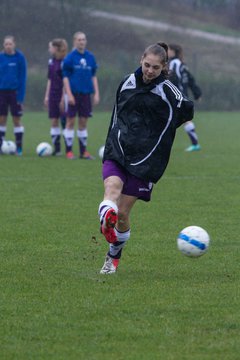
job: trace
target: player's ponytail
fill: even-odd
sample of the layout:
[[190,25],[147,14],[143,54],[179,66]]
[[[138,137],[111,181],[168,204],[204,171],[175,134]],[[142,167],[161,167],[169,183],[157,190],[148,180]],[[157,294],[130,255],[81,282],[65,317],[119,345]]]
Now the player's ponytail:
[[166,43],[162,42],[158,42],[157,44],[165,50],[166,54],[166,62],[168,62],[168,45]]

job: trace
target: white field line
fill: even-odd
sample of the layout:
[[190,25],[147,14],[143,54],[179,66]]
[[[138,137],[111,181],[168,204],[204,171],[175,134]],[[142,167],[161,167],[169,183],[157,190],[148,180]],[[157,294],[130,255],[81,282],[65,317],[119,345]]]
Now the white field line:
[[223,43],[228,44],[236,45],[240,45],[240,39],[235,37],[222,35],[214,33],[204,32],[206,31],[196,30],[191,28],[187,28],[179,26],[175,26],[171,24],[159,21],[152,20],[148,20],[143,18],[139,18],[134,16],[129,16],[112,13],[101,11],[89,11],[89,15],[95,17],[99,17],[111,20],[113,20],[143,27],[161,30],[168,32],[182,33],[181,34],[208,40],[210,41]]

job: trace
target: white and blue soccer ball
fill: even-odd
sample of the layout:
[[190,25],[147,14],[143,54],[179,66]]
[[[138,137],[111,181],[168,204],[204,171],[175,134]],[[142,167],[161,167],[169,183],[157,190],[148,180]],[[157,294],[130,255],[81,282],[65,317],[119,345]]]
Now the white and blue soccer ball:
[[177,246],[180,251],[185,255],[189,257],[197,257],[201,256],[206,253],[209,247],[210,239],[209,235],[206,230],[198,226],[189,226],[185,228],[179,233],[177,240]]
[[1,148],[1,152],[4,154],[9,155],[14,155],[16,152],[16,145],[13,141],[7,140],[3,140]]
[[51,145],[49,143],[45,142],[42,142],[37,146],[36,151],[37,155],[41,157],[46,157],[52,155],[53,151],[53,149]]
[[104,159],[103,158],[105,147],[104,145],[100,147],[98,153],[100,159]]

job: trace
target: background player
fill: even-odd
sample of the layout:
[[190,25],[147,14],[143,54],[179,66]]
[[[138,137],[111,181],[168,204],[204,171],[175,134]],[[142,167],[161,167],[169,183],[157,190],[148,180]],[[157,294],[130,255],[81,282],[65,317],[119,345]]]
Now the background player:
[[73,159],[74,157],[72,150],[74,134],[74,127],[76,114],[78,114],[78,126],[77,135],[79,143],[80,158],[87,159],[94,159],[87,151],[87,142],[88,138],[87,123],[89,117],[92,116],[92,99],[94,105],[99,104],[99,90],[97,76],[96,78],[97,64],[94,55],[86,49],[87,40],[86,35],[82,32],[78,32],[74,34],[73,41],[74,49],[65,59],[63,65],[64,86],[68,97],[69,106],[68,107],[66,128],[64,132],[66,147],[66,155],[68,159]]
[[3,45],[3,50],[0,54],[0,149],[7,130],[7,118],[9,109],[10,109],[13,121],[15,140],[17,149],[16,154],[20,156],[22,155],[22,147],[24,128],[21,121],[21,117],[23,113],[23,105],[26,89],[26,85],[27,67],[25,58],[21,51],[16,49],[16,45],[14,37],[9,35],[4,38]]
[[63,117],[65,109],[63,87],[62,64],[64,57],[66,56],[68,47],[65,39],[57,39],[52,40],[49,44],[49,52],[51,56],[48,65],[48,78],[45,96],[44,103],[48,107],[49,117],[51,120],[51,125],[50,134],[52,138],[52,143],[54,147],[53,155],[61,155],[61,141],[60,143],[61,130],[59,125],[59,121]]
[[[193,76],[186,65],[183,61],[183,51],[181,46],[176,44],[169,44],[168,53],[169,61],[170,79],[179,89],[187,98],[188,96],[188,89],[190,89],[193,95],[195,100],[201,100],[202,92],[199,86],[197,85]],[[200,150],[201,148],[198,142],[198,137],[196,132],[195,125],[192,121],[188,121],[184,126],[184,128],[189,137],[191,142],[190,146],[186,148],[186,151],[191,152]]]

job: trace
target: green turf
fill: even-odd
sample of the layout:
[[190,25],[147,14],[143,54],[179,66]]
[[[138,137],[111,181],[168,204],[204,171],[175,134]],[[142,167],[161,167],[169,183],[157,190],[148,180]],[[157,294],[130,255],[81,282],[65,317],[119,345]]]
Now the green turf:
[[[117,275],[98,275],[108,246],[99,232],[97,209],[102,198],[101,161],[67,160],[63,158],[38,158],[34,151],[40,141],[49,141],[49,124],[45,113],[25,114],[24,121],[26,127],[24,157],[0,156],[0,183],[1,191],[0,214],[1,279],[0,298],[1,319],[0,333],[1,343],[0,358],[5,360],[15,359],[19,360],[34,359],[138,360],[239,359],[240,348],[239,289],[239,213],[240,193],[239,156],[240,152],[239,139],[240,128],[239,113],[197,113],[195,120],[202,147],[201,152],[187,153],[182,150],[190,144],[183,129],[179,129],[168,169],[159,184],[155,186],[151,203],[137,202],[131,217],[132,235],[123,255]],[[176,247],[176,238],[179,231],[190,224],[204,227],[211,235],[211,245],[208,253],[199,259],[191,259],[180,254]],[[99,147],[104,143],[110,115],[106,113],[97,113],[89,122],[89,150],[96,155]],[[10,120],[7,139],[13,139]]]

